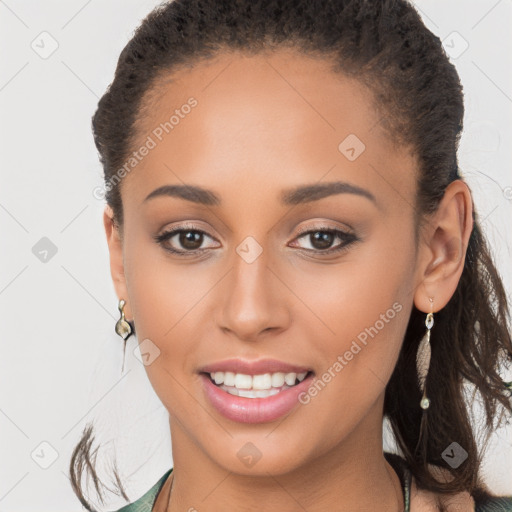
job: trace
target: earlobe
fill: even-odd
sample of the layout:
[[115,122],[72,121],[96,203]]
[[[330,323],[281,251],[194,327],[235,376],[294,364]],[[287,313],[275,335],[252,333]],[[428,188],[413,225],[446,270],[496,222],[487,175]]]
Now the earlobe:
[[439,311],[447,304],[457,288],[464,266],[469,239],[473,226],[471,193],[467,185],[461,180],[456,180],[449,184],[436,212],[432,215],[424,229],[420,250],[422,254],[419,260],[419,266],[420,276],[414,299],[415,306],[420,310],[427,313],[431,310],[429,298],[434,298],[435,311]]

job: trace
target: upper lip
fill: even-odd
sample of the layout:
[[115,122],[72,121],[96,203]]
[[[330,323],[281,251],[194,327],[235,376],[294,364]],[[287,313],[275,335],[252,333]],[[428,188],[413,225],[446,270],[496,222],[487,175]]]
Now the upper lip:
[[251,375],[255,375],[278,372],[289,373],[300,373],[312,371],[310,368],[302,366],[296,365],[273,359],[246,360],[238,358],[233,358],[206,365],[199,369],[199,372],[209,373],[220,372],[230,372]]

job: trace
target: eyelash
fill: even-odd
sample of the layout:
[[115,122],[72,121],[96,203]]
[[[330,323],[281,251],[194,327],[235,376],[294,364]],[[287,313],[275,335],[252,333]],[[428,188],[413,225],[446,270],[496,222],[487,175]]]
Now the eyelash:
[[[355,242],[360,240],[355,234],[332,228],[323,226],[318,228],[300,230],[296,238],[297,239],[303,238],[307,235],[319,232],[324,233],[330,233],[335,235],[339,239],[345,242],[336,247],[323,250],[319,249],[312,249],[298,248],[300,250],[321,255],[329,255],[335,253],[340,253],[346,250]],[[208,250],[208,248],[191,250],[177,250],[164,245],[164,243],[172,238],[177,234],[191,232],[202,234],[212,238],[208,233],[193,226],[178,226],[178,227],[160,234],[153,237],[155,241],[159,244],[167,251],[182,257],[193,256]]]

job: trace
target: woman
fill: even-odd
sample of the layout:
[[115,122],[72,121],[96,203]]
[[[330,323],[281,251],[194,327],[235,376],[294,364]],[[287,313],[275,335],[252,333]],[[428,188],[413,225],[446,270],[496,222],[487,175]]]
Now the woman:
[[[92,123],[105,174],[106,207],[104,217],[111,271],[121,314],[115,330],[124,339],[135,333],[144,346],[146,370],[154,390],[168,411],[174,466],[143,496],[121,511],[233,510],[292,511],[512,510],[512,497],[493,497],[480,475],[481,454],[464,400],[464,384],[475,386],[485,402],[488,434],[499,412],[512,413],[510,394],[497,369],[512,356],[506,296],[475,215],[471,193],[458,170],[457,151],[463,116],[462,86],[438,39],[423,24],[415,9],[403,0],[246,1],[180,0],[158,6],[143,22],[121,54],[113,83],[100,101]],[[90,451],[92,430],[87,429],[71,460],[71,482],[82,504],[92,511],[79,482],[86,464],[95,477]],[[383,417],[390,421],[400,455],[382,452]],[[122,496],[129,501],[117,476]]]

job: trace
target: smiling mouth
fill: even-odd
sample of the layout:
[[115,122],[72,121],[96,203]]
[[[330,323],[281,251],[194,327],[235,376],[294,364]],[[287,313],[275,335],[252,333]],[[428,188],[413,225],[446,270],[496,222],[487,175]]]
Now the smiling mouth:
[[210,380],[215,385],[224,391],[232,395],[248,398],[266,398],[278,394],[283,391],[293,387],[313,375],[312,371],[298,373],[289,373],[277,372],[258,375],[252,375],[230,372],[203,372]]

